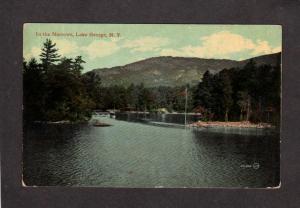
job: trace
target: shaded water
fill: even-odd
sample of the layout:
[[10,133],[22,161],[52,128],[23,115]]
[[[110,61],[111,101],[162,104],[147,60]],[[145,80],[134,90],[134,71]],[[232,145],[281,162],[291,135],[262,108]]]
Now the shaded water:
[[29,127],[24,130],[24,170],[23,177],[26,185],[50,186],[62,185],[75,186],[124,187],[264,187],[277,186],[279,182],[279,136],[268,132],[252,130],[230,130],[226,129],[208,130],[197,130],[178,128],[171,128],[124,121],[101,117],[100,120],[114,125],[110,127],[95,127],[91,125],[49,125],[41,124]]
[[[118,112],[120,113],[116,113],[116,118],[121,120],[132,121],[143,121],[148,120],[162,122],[180,124],[184,124],[185,122],[185,118],[184,113],[163,113],[165,114],[157,113],[144,113],[142,112],[138,113]],[[187,114],[186,119],[187,117],[187,123],[192,123],[197,121],[201,119],[201,116],[196,114]]]

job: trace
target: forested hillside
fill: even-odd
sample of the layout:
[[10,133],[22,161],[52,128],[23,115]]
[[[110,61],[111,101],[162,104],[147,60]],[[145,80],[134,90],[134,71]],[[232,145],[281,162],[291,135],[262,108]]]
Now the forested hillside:
[[[139,84],[143,83],[145,87],[168,86],[181,86],[187,84],[192,85],[196,85],[203,76],[206,71],[210,71],[213,75],[225,68],[229,69],[232,68],[242,68],[250,61],[248,60],[238,61],[222,59],[208,59],[198,58],[176,57],[170,57],[163,56],[159,57],[155,57],[128,64],[123,66],[119,66],[110,68],[98,69],[92,70],[87,74],[94,73],[102,79],[102,86],[110,86],[115,84],[122,85],[127,87],[131,84],[139,85]],[[278,53],[255,57],[253,59],[257,66],[264,65],[268,65],[275,66],[277,59],[281,57],[281,53]]]
[[[93,109],[105,110],[110,109],[159,112],[161,108],[171,112],[185,112],[185,100],[187,96],[187,111],[201,113],[203,120],[216,120],[229,121],[246,120],[254,122],[266,122],[279,123],[280,115],[281,58],[279,54],[273,54],[239,62],[227,60],[205,60],[206,64],[202,62],[201,66],[197,66],[197,61],[184,58],[176,58],[176,62],[184,69],[185,64],[188,72],[177,70],[172,60],[168,69],[168,62],[151,61],[156,71],[146,73],[148,65],[143,67],[143,62],[133,64],[140,67],[119,69],[118,70],[133,74],[142,69],[143,73],[138,77],[140,82],[125,83],[115,81],[114,84],[107,85],[107,77],[102,77],[97,73],[93,72],[82,74],[84,60],[79,56],[72,58],[61,57],[55,43],[48,39],[44,44],[39,59],[33,57],[29,62],[24,61],[23,67],[24,95],[23,109],[24,121],[59,121],[63,120],[74,121],[86,121],[90,119]],[[168,81],[168,84],[159,84],[165,82],[156,82],[151,74],[158,73],[154,76],[165,80],[169,77],[177,76],[180,71],[180,80]],[[106,73],[115,74],[114,70],[106,68]],[[194,72],[201,68],[200,72],[193,77]],[[163,71],[168,71],[165,75],[159,73]],[[175,69],[175,76],[170,69]],[[192,61],[187,64],[186,60]]]

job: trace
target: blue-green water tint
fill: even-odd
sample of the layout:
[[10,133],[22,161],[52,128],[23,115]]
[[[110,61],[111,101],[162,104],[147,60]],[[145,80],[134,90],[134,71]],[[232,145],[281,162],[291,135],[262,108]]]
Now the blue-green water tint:
[[[163,127],[117,120],[100,117],[100,121],[114,125],[110,127],[95,127],[91,125],[37,125],[24,129],[24,171],[23,175],[26,185],[49,186],[89,186],[112,187],[268,187],[279,186],[279,136],[275,134],[262,132],[249,132],[241,130],[233,130],[227,131],[219,129],[218,131]],[[258,168],[252,165],[256,163],[260,164]]]
[[[116,119],[128,121],[133,121],[137,122],[140,121],[148,121],[148,120],[160,122],[170,123],[181,124],[185,124],[185,117],[184,113],[162,113],[164,114],[152,112],[148,113],[138,112],[140,113],[128,112],[117,112],[116,115]],[[187,121],[188,123],[192,123],[200,120],[201,116],[198,114],[187,114],[186,117],[187,117]]]

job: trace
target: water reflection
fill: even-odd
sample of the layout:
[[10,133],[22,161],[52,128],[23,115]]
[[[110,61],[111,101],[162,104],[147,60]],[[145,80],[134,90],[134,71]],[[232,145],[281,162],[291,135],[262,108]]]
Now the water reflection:
[[[224,132],[189,130],[148,125],[105,118],[100,119],[114,126],[103,128],[99,128],[88,125],[43,125],[33,126],[24,130],[24,180],[27,185],[51,186],[56,185],[89,186],[116,187],[155,187],[159,186],[168,187],[242,187],[246,186],[253,187],[262,187],[278,185],[279,175],[279,137],[274,134],[240,134],[229,132]],[[249,168],[242,168],[240,165],[251,164],[257,161],[260,165],[259,169]]]
[[[243,136],[236,134],[231,134],[218,132],[200,131],[193,131],[195,136],[194,141],[200,151],[198,153],[204,160],[209,161],[205,165],[204,171],[206,172],[206,176],[209,177],[209,184],[213,186],[215,185],[227,187],[233,186],[244,187],[259,187],[276,186],[279,182],[279,175],[278,171],[279,167],[279,159],[278,155],[279,149],[279,142],[277,142],[277,136],[268,134],[264,136],[260,133],[256,135],[251,134],[249,135],[242,134]],[[259,164],[259,167],[255,167],[255,164]]]

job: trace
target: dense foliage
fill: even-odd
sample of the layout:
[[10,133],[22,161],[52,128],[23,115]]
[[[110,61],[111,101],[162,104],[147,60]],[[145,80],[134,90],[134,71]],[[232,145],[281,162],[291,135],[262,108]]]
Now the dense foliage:
[[279,123],[280,115],[280,59],[276,66],[266,65],[257,66],[252,60],[242,68],[237,68],[225,69],[216,74],[211,74],[208,70],[204,75],[202,79],[197,86],[168,87],[164,86],[145,88],[143,84],[126,87],[117,85],[109,87],[102,87],[97,97],[97,108],[104,109],[120,109],[145,111],[143,110],[154,111],[164,108],[171,112],[185,112],[185,88],[187,88],[188,96],[187,112],[197,112],[202,114],[204,120],[240,121],[264,122]]
[[195,108],[199,108],[204,115],[204,119],[225,120],[244,120],[256,122],[267,122],[278,123],[280,119],[280,83],[281,79],[280,60],[277,62],[276,66],[266,65],[257,66],[253,60],[251,60],[242,68],[225,69],[218,73],[213,75],[207,71],[204,75],[202,80],[198,85],[194,95],[194,104]]
[[75,59],[63,57],[59,59],[58,49],[55,48],[55,44],[48,39],[44,44],[40,57],[41,63],[40,63],[33,57],[28,63],[24,61],[23,68],[23,84],[24,88],[23,103],[23,115],[25,121],[58,121],[62,120],[77,121],[83,121],[88,120],[91,116],[91,110],[96,106],[90,94],[93,90],[93,88],[97,88],[97,83],[91,87],[86,85],[85,78],[81,73],[83,69],[82,65],[83,61],[81,56],[74,57]]
[[[102,87],[98,96],[97,104],[97,108],[102,109],[115,109],[126,110],[149,111],[158,111],[163,108],[167,111],[171,112],[176,111],[180,112],[184,112],[185,108],[185,90],[186,86],[178,87],[173,87],[161,86],[157,87],[147,88],[142,84],[136,85],[132,84],[128,87],[120,86],[121,85],[116,85],[109,87]],[[193,106],[189,105],[187,110],[192,112]],[[192,103],[192,96],[188,96],[189,103]],[[187,88],[191,89],[188,85]]]
[[201,113],[204,120],[220,120],[231,121],[244,120],[256,122],[267,122],[278,123],[280,118],[280,80],[281,76],[280,65],[280,58],[276,66],[266,65],[261,65],[257,66],[254,61],[250,60],[243,68],[237,68],[225,69],[214,75],[208,71],[204,74],[202,79],[197,86],[190,86],[172,87],[162,86],[147,88],[142,83],[138,85],[131,84],[127,87],[120,85],[116,85],[108,87],[101,86],[101,79],[94,73],[90,72],[82,75],[83,63],[82,57],[78,56],[73,59],[64,57],[60,58],[59,52],[55,45],[50,39],[44,43],[40,57],[41,63],[33,58],[28,63],[24,61],[24,119],[30,121],[38,120],[53,121],[64,120],[77,121],[88,120],[91,115],[92,109],[100,109],[104,110],[111,109],[127,110],[150,111],[155,111],[184,112],[185,108],[186,96],[187,98],[187,111]]

